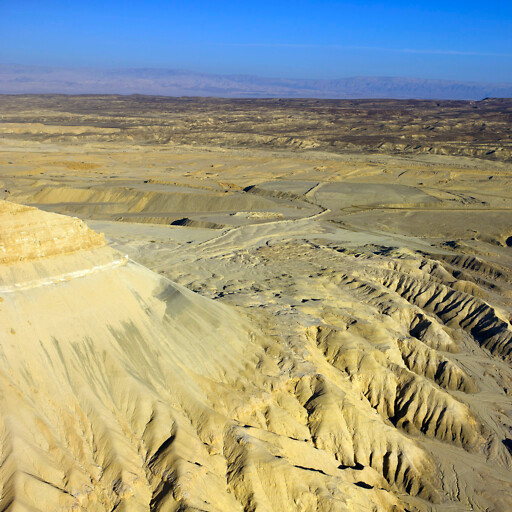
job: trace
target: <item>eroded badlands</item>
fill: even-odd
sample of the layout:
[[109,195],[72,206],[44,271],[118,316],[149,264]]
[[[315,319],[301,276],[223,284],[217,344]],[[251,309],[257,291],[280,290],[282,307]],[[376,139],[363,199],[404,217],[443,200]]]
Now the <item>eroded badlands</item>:
[[[19,99],[15,137],[4,122],[0,142],[0,386],[1,510],[174,511],[506,511],[512,509],[512,170],[506,160],[468,158],[454,155],[341,153],[299,149],[220,147],[216,144],[190,147],[180,142],[109,140],[100,122],[114,103],[106,97],[103,110],[83,113],[92,122],[87,137],[80,138],[75,99],[72,114],[52,101],[45,110]],[[200,116],[197,131],[206,129]],[[44,136],[34,135],[42,123]]]

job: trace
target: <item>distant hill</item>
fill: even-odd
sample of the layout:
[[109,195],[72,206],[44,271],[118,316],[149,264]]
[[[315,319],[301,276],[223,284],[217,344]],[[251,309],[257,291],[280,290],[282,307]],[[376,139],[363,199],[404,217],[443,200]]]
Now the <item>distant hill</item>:
[[246,75],[220,75],[200,73],[183,70],[147,69],[109,69],[46,67],[7,65],[0,65],[0,93],[8,94],[47,93],[86,94],[145,94],[175,96],[203,96],[260,98],[264,97],[353,99],[357,98],[430,99],[453,99],[476,100],[488,97],[512,97],[512,83],[484,83],[397,77],[353,77],[330,80],[269,78]]

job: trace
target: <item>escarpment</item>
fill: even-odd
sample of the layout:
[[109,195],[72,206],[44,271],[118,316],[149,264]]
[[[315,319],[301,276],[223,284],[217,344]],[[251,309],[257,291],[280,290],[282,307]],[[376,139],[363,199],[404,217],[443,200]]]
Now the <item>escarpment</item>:
[[106,245],[104,237],[89,229],[84,222],[76,218],[60,217],[42,212],[36,209],[0,200],[0,219],[2,226],[0,233],[0,264],[8,264],[58,255],[72,253],[77,251],[97,248]]

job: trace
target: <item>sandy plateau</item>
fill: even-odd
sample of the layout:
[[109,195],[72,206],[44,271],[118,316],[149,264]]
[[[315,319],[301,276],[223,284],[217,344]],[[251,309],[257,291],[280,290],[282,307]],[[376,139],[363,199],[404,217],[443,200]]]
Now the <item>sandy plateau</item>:
[[230,101],[151,98],[145,97],[0,97],[0,511],[276,511],[432,511],[512,511],[512,163],[510,155],[510,102],[324,102]]

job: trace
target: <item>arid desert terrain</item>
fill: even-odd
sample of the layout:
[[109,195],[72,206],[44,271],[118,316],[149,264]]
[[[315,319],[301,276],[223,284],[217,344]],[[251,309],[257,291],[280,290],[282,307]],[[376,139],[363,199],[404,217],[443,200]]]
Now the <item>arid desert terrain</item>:
[[512,508],[512,100],[454,101],[329,100],[233,100],[131,96],[0,96],[0,511],[232,512],[330,511],[507,512]]

